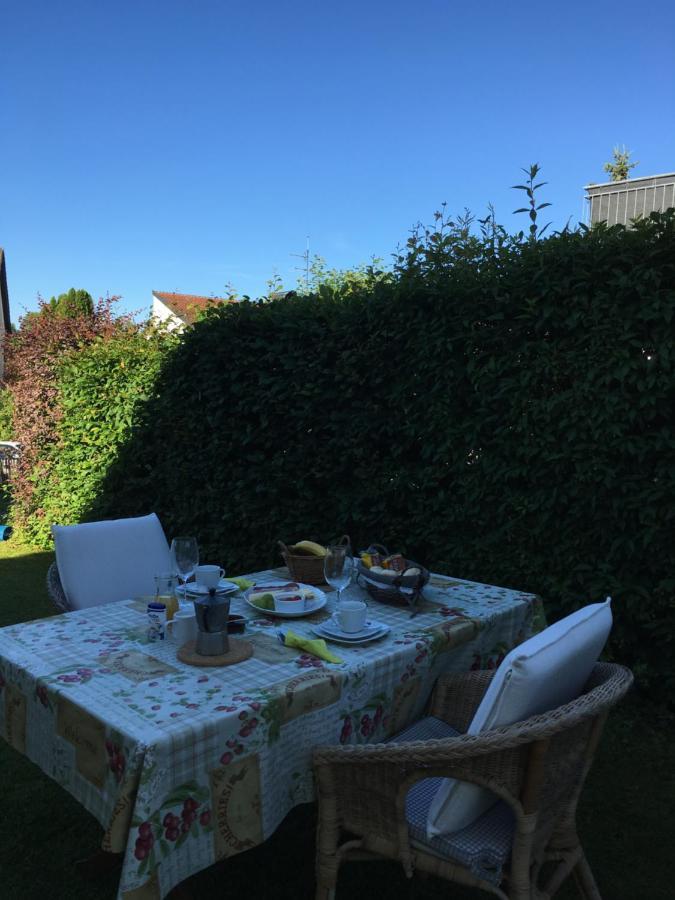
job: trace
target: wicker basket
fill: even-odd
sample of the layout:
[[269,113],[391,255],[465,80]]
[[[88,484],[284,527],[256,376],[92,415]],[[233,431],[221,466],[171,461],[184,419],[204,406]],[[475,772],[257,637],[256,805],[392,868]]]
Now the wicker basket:
[[[294,554],[284,542],[278,541],[282,555],[291,577],[296,582],[314,585],[325,584],[324,569],[324,557],[319,557]],[[344,534],[339,540],[333,543],[350,545],[350,538]]]
[[[372,574],[369,568],[359,561],[357,569],[357,582],[366,589],[372,599],[385,604],[406,607],[415,607],[421,596],[422,590],[429,580],[430,574],[428,570],[420,564],[411,560],[407,560],[407,568],[415,567],[420,569],[420,574],[409,576],[400,575],[394,579],[376,574]],[[371,545],[383,552],[383,556],[389,556],[388,551],[381,545]]]

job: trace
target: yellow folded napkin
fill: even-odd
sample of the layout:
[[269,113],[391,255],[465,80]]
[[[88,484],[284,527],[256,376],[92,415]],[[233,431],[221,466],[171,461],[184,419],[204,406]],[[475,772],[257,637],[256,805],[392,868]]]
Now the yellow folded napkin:
[[284,641],[285,646],[301,649],[326,661],[332,663],[343,663],[342,659],[329,651],[327,647],[326,642],[322,639],[314,639],[304,638],[289,630],[285,632]]
[[223,580],[229,581],[237,585],[237,586],[242,592],[253,586],[254,582],[244,577],[228,577]]

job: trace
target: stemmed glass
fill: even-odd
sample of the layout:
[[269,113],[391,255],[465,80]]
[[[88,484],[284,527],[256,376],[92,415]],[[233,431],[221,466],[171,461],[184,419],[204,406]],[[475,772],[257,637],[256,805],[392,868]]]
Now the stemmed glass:
[[199,552],[196,538],[192,537],[177,537],[172,540],[171,549],[171,556],[177,573],[185,586],[189,578],[193,576],[199,563]]
[[326,582],[336,590],[337,594],[336,606],[339,605],[342,591],[350,584],[353,570],[353,560],[351,554],[351,548],[347,545],[328,545],[324,563],[324,575]]

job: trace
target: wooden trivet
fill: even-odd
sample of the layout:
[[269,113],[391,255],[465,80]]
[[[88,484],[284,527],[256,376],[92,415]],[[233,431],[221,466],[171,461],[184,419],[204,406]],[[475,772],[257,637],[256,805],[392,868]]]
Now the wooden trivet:
[[253,646],[250,642],[230,636],[229,640],[230,652],[217,656],[207,656],[196,653],[196,641],[192,640],[181,646],[177,653],[178,658],[186,664],[201,667],[212,667],[232,665],[246,660],[253,655]]

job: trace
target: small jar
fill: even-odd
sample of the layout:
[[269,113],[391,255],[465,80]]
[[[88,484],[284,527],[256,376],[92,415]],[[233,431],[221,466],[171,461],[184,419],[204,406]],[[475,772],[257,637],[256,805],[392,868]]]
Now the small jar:
[[165,640],[165,632],[167,617],[167,609],[165,604],[160,602],[150,602],[147,607],[148,624],[147,637],[149,642],[156,642]]

